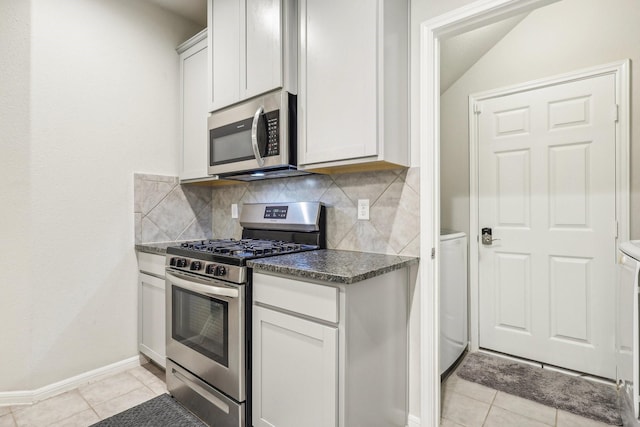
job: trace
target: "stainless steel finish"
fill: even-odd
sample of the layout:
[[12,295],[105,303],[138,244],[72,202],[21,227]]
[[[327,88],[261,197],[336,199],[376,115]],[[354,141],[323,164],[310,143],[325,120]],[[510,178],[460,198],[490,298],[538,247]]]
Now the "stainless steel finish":
[[[279,110],[279,140],[280,156],[271,156],[264,158],[264,164],[260,165],[256,159],[247,160],[218,165],[208,166],[208,175],[214,175],[248,171],[263,168],[271,168],[296,163],[298,159],[289,159],[289,101],[288,92],[281,90],[277,90],[212,113],[208,119],[208,128],[213,129],[254,116],[258,108],[262,106],[265,112]],[[208,157],[210,160],[210,144],[208,144]]]
[[195,377],[190,375],[187,377],[188,373],[181,373],[176,370],[175,369],[173,373],[176,378],[184,383],[199,394],[205,398],[213,404],[222,411],[227,414],[229,413],[229,405],[225,403],[214,395],[212,394],[210,395],[205,388],[206,384],[200,381]]
[[238,404],[213,388],[170,360],[167,360],[166,371],[167,390],[184,406],[200,418],[204,420],[215,420],[215,427],[245,427],[245,403]]
[[488,246],[492,245],[494,241],[498,241],[502,239],[496,238],[492,238],[491,236],[487,236],[483,235],[482,238],[482,244],[484,245],[488,245]]
[[251,427],[251,370],[250,361],[251,343],[250,302],[250,270],[246,266],[246,260],[283,253],[310,250],[324,246],[324,221],[322,205],[318,202],[244,204],[240,221],[244,228],[242,240],[226,239],[208,239],[182,243],[167,249],[166,266],[166,283],[167,389],[178,401],[204,420],[216,427]]
[[260,117],[264,112],[264,107],[261,105],[256,111],[253,120],[252,124],[251,139],[253,152],[259,167],[263,167],[265,162],[263,157],[260,154],[259,150],[257,137],[258,137],[257,133],[257,129]]
[[219,296],[211,297],[206,294],[200,294],[205,298],[213,298],[227,303],[228,323],[228,368],[176,340],[173,339],[172,330],[173,314],[172,297],[174,288],[188,289],[178,284],[185,280],[197,285],[209,286],[216,288],[223,286],[228,286],[218,280],[206,278],[168,270],[166,277],[166,309],[167,317],[166,328],[167,346],[166,350],[167,358],[182,366],[186,366],[204,380],[226,394],[240,402],[245,400],[246,396],[245,335],[245,299],[246,285],[237,285],[238,297]]
[[309,175],[313,173],[303,170],[299,170],[294,167],[289,168],[279,168],[270,170],[266,170],[256,173],[249,171],[242,173],[235,174],[231,176],[224,176],[223,179],[247,182],[269,179],[276,178],[282,178]]
[[165,273],[170,279],[172,283],[185,289],[214,298],[220,297],[239,298],[239,292],[237,288],[224,285],[216,286],[208,284],[201,284],[195,283],[191,277],[187,280],[178,277],[170,272]]
[[[283,202],[281,203],[267,203],[245,204],[244,203],[240,218],[240,224],[245,228],[265,230],[282,230],[306,232],[319,231],[319,218],[322,205],[318,202]],[[287,218],[281,219],[274,218],[270,219],[264,218],[265,209],[269,206],[288,206]]]
[[[166,257],[165,265],[167,269],[178,270],[189,273],[196,273],[201,276],[205,276],[214,279],[218,279],[228,281],[239,284],[247,282],[247,268],[218,262],[209,262],[198,259],[177,255],[171,255]],[[224,274],[216,275],[206,272],[211,265],[215,270],[215,267],[224,267],[225,271]],[[170,263],[172,258],[176,258],[184,259],[186,263],[184,267],[171,266]],[[191,269],[193,262],[200,262],[201,268],[195,271]]]

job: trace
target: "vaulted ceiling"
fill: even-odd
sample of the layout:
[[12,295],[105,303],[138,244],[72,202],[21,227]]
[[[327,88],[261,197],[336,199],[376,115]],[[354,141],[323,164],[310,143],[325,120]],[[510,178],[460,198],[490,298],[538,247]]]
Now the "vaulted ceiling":
[[204,28],[207,26],[207,16],[206,12],[207,6],[207,0],[144,0],[153,3],[162,8],[196,23]]
[[527,14],[521,14],[450,38],[442,41],[440,49],[441,56],[440,77],[440,93],[443,93],[500,40],[525,18]]

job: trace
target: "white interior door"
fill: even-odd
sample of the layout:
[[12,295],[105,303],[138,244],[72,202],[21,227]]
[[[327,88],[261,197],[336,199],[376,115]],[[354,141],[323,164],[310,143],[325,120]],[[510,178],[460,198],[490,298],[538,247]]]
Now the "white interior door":
[[615,378],[614,325],[616,231],[615,181],[616,177],[615,123],[616,119],[615,75],[607,74],[482,100],[478,106],[478,228],[491,227],[495,241],[489,245],[479,244],[478,264],[479,310],[479,343],[481,347],[549,364],[608,378]]

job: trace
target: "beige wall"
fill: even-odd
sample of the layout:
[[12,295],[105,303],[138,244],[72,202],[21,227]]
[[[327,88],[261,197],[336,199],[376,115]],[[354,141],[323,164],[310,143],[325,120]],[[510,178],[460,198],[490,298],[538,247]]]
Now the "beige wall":
[[[617,0],[613,2],[604,2],[600,0],[565,0],[534,11],[517,26],[441,96],[441,130],[442,192],[441,205],[442,223],[444,227],[468,231],[469,227],[468,120],[468,95],[474,93],[629,58],[632,62],[632,111],[638,111],[640,107],[640,85],[633,83],[640,81],[640,69],[636,65],[640,59],[640,4],[635,0]],[[632,165],[640,165],[640,135],[632,131],[631,150],[632,173],[631,182],[632,197],[631,212],[640,212],[640,168]],[[640,238],[640,220],[634,219],[632,214],[631,238]],[[640,127],[640,115],[632,114],[631,129]]]
[[30,179],[29,175],[30,155],[29,97],[30,91],[30,3],[23,0],[0,1],[0,59],[0,74],[2,81],[0,89],[0,168],[2,175],[0,182],[0,205],[2,209],[0,220],[0,321],[0,392],[5,391],[10,384],[24,383],[29,375],[28,355],[30,351],[31,336],[31,312],[29,308],[31,296],[29,259],[23,255],[28,253],[31,240],[29,224]]
[[134,250],[133,197],[133,172],[150,170],[176,176],[178,167],[178,58],[174,48],[199,30],[194,25],[143,2],[123,0],[10,0],[0,2],[1,67],[3,78],[0,100],[3,153],[0,157],[2,218],[0,325],[0,392],[33,390],[137,355],[137,268]]

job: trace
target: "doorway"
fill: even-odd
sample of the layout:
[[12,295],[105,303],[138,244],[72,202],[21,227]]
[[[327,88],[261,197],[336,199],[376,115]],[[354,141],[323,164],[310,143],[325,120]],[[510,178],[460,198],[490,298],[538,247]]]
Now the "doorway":
[[[431,248],[438,248],[438,238],[441,225],[440,210],[440,165],[441,117],[441,100],[439,88],[440,74],[440,41],[449,37],[523,13],[527,13],[549,5],[554,6],[560,3],[546,0],[496,0],[476,2],[423,24],[421,30],[422,43],[421,82],[421,212],[422,231],[421,236],[423,285],[421,298],[422,326],[422,396],[421,401],[422,425],[438,425],[440,405],[439,397],[438,352],[438,325],[438,288],[428,283],[438,283],[438,264],[431,259]],[[622,151],[628,150],[629,132],[628,118],[622,117],[617,130],[619,134]],[[628,202],[623,191],[616,201],[616,212],[624,218],[620,225],[627,222]],[[616,181],[628,185],[629,173],[627,165],[620,163],[616,171]],[[540,73],[540,64],[530,59],[525,65],[534,75],[517,81],[534,80],[536,73]],[[557,33],[538,33],[540,39],[558,37]],[[628,238],[628,229],[619,228],[619,239]],[[541,75],[552,75],[562,73],[561,69]],[[494,79],[499,73],[491,73],[486,79]],[[471,232],[470,242],[474,242],[477,236]],[[620,100],[628,106],[629,98]],[[609,60],[617,60],[625,56],[617,56]],[[500,83],[486,87],[501,87]],[[509,76],[512,70],[504,70]],[[467,111],[463,111],[465,121]],[[572,2],[565,0],[561,4]],[[597,61],[602,64],[608,61]],[[581,68],[575,66],[569,69]]]

